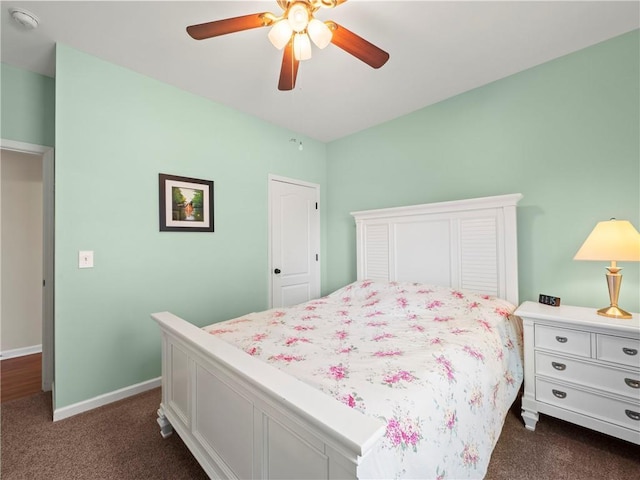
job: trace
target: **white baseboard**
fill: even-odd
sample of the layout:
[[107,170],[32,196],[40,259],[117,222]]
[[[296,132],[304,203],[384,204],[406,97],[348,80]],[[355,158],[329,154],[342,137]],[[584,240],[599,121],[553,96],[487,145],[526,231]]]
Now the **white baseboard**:
[[53,421],[57,421],[100,407],[129,397],[161,386],[161,377],[150,380],[111,392],[74,404],[53,410]]
[[7,350],[0,352],[0,361],[3,360],[23,356],[40,353],[42,352],[42,345],[34,345],[32,346],[19,348],[15,349]]

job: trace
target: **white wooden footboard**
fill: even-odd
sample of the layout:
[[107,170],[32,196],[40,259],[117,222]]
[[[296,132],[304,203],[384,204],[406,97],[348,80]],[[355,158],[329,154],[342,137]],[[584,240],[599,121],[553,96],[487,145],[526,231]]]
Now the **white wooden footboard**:
[[367,460],[367,454],[385,433],[385,427],[382,421],[367,417],[279,370],[252,357],[168,312],[152,314],[162,330],[162,402],[158,411],[158,422],[163,436],[169,435],[173,427],[211,478],[269,479],[358,479],[358,465]]

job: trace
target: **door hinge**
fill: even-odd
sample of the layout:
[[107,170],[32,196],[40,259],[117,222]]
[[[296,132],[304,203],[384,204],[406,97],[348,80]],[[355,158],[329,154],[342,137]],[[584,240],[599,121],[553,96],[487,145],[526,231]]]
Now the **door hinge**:
[[319,257],[319,256],[317,253],[315,256],[316,261],[318,261]]
[[318,210],[318,202],[316,202],[315,205],[315,209]]

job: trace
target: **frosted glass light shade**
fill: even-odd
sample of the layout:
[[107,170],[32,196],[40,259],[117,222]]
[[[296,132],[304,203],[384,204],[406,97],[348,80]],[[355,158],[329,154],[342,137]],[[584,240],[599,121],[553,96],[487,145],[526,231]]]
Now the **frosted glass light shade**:
[[574,257],[574,260],[615,261],[640,261],[640,234],[629,221],[612,219],[611,220],[599,222],[585,241]]
[[290,39],[293,31],[288,21],[282,20],[276,23],[270,30],[268,34],[268,38],[275,47],[280,50],[286,46]]
[[304,4],[300,3],[292,5],[289,11],[288,16],[288,20],[291,27],[294,31],[299,33],[305,30],[309,22],[309,12]]
[[320,49],[324,49],[331,42],[332,36],[332,32],[327,25],[323,22],[319,20],[314,18],[308,23],[307,30],[308,34],[311,39]]
[[311,44],[309,38],[307,34],[295,34],[293,48],[294,46],[294,56],[296,60],[300,61],[310,59],[312,55]]

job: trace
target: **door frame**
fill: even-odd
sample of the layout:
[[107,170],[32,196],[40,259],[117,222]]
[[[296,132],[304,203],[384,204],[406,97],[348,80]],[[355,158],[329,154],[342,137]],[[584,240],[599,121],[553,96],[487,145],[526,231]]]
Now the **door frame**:
[[0,150],[4,150],[36,155],[40,155],[42,159],[43,189],[43,277],[42,320],[42,391],[51,391],[54,383],[54,217],[55,213],[54,204],[55,163],[54,148],[47,146],[5,139],[1,138],[0,143]]
[[[305,187],[314,189],[316,196],[316,200],[318,204],[318,221],[320,222],[318,230],[318,241],[319,251],[322,251],[321,238],[322,240],[321,223],[320,185],[313,183],[277,175],[269,174],[268,177],[268,269],[267,273],[268,295],[268,309],[272,308],[273,304],[273,277],[272,273],[274,268],[272,254],[272,217],[271,213],[272,209],[272,182],[276,181]],[[318,261],[315,281],[321,289],[321,262]]]

